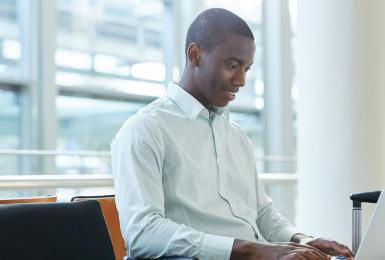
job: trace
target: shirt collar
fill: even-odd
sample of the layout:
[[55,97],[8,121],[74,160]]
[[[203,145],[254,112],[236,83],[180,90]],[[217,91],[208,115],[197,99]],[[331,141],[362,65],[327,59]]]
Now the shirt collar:
[[[174,101],[182,111],[190,120],[196,118],[201,114],[208,119],[211,118],[210,113],[202,104],[189,93],[176,83],[170,82],[167,89],[166,96]],[[210,111],[218,115],[223,115],[228,121],[229,114],[229,110],[225,107],[216,107],[214,105]]]

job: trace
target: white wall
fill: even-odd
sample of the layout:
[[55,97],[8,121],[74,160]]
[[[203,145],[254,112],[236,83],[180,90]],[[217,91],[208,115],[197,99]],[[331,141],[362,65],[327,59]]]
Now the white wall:
[[350,245],[351,238],[351,203],[349,199],[349,193],[384,188],[385,184],[385,58],[385,1],[331,0],[316,1],[300,0],[298,6],[297,60],[296,73],[299,88],[298,107],[298,162],[299,180],[298,221],[299,227],[311,234],[335,238]]

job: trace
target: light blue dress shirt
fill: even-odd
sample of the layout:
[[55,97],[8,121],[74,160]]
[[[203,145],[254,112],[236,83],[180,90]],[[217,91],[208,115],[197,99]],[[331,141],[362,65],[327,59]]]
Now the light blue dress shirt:
[[230,256],[234,238],[252,241],[288,241],[298,231],[274,209],[270,198],[266,195],[257,175],[252,146],[246,135],[236,124],[229,120],[227,108],[213,108],[213,112],[208,110],[186,91],[174,83],[170,83],[165,96],[156,100],[128,119],[116,135],[111,145],[112,165],[115,181],[116,200],[122,231],[130,256],[154,258],[166,255],[195,256],[202,260],[227,260]]

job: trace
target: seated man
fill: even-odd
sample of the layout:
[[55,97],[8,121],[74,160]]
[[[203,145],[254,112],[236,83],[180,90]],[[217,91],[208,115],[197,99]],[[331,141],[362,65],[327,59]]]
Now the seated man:
[[227,104],[235,98],[237,92],[245,83],[246,74],[253,62],[255,48],[253,35],[247,24],[239,17],[225,9],[208,9],[200,14],[190,25],[186,41],[186,67],[180,82],[169,84],[166,95],[152,102],[126,121],[112,142],[112,163],[115,179],[116,201],[123,233],[130,256],[148,258],[177,255],[198,258],[202,260],[253,259],[329,259],[331,254],[352,257],[350,250],[344,245],[325,239],[315,239],[300,233],[274,209],[271,199],[266,195],[257,175],[252,146],[245,133],[228,118]]

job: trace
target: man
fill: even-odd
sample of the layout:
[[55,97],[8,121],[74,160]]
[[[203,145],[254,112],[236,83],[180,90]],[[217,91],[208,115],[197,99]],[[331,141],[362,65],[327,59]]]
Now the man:
[[257,177],[253,150],[244,132],[228,118],[227,104],[234,99],[240,87],[244,86],[246,74],[253,62],[255,47],[251,30],[243,20],[229,11],[215,8],[204,11],[193,22],[188,30],[186,42],[186,68],[179,83],[170,83],[165,96],[158,99],[141,110],[124,124],[112,142],[112,164],[115,177],[116,200],[123,234],[130,255],[134,257],[151,258],[176,255],[216,260],[259,259],[329,259],[331,255],[353,256],[346,246],[324,239],[315,239],[300,233],[276,212]]

